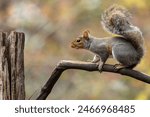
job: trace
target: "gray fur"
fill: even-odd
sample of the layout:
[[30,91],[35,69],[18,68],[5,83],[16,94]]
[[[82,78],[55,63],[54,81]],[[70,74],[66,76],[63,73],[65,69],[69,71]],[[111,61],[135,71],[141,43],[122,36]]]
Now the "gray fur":
[[89,47],[85,49],[89,50],[97,55],[97,57],[100,57],[100,59],[104,64],[110,55],[111,56],[109,52],[108,53],[108,48],[106,47],[111,46],[112,48],[112,54],[113,58],[117,60],[120,63],[126,67],[131,67],[131,68],[136,66],[140,61],[141,60],[141,56],[138,52],[130,42],[124,39],[122,38],[124,37],[105,38],[107,39],[101,38],[91,37],[89,38],[90,42]]

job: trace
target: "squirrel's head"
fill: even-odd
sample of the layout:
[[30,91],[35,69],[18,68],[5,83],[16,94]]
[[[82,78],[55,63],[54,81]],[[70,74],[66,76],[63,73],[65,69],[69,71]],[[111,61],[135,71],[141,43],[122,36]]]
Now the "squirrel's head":
[[71,43],[71,47],[74,48],[79,49],[83,49],[87,47],[85,46],[87,46],[90,34],[88,33],[90,33],[89,30],[85,30],[87,31],[84,31],[82,35],[78,37]]

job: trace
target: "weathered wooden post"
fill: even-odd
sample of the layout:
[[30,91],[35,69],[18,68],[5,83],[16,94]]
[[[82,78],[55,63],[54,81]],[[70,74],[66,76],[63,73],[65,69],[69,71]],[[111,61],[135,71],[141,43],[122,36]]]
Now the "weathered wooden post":
[[24,33],[16,32],[12,31],[11,33],[4,32],[0,32],[0,99],[7,100],[17,100],[19,99],[24,100],[25,98],[25,92],[24,75],[24,47],[25,37]]

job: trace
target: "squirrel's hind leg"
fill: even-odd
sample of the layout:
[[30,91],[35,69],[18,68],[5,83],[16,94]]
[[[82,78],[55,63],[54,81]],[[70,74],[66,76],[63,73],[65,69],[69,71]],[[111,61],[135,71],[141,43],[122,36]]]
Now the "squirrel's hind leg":
[[129,44],[119,44],[115,46],[112,48],[112,53],[113,57],[120,63],[118,65],[114,65],[115,68],[119,70],[120,69],[124,68],[128,68],[132,69],[133,68],[137,65],[139,61],[138,56],[138,54],[133,46]]

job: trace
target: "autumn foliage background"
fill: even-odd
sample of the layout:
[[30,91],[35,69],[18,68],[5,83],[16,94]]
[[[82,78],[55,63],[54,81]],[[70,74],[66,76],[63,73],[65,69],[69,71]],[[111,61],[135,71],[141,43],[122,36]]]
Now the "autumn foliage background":
[[[24,32],[26,37],[25,50],[25,76],[26,96],[27,100],[32,94],[34,94],[32,98],[38,94],[41,88],[48,79],[52,72],[55,67],[59,61],[64,59],[69,60],[74,60],[87,61],[93,59],[93,54],[85,50],[75,50],[70,47],[70,42],[76,37],[81,34],[85,29],[89,29],[92,35],[99,37],[111,36],[106,32],[104,31],[100,23],[101,13],[107,8],[114,3],[122,5],[126,7],[133,15],[132,22],[142,30],[145,41],[145,46],[146,52],[144,57],[139,65],[135,69],[150,75],[150,43],[149,45],[150,37],[150,0],[0,0],[0,24],[4,24],[13,28],[17,31]],[[150,85],[136,80],[129,77],[111,73],[88,72],[84,71],[76,70],[67,70],[63,74],[54,87],[52,92],[48,98],[49,99],[150,99]],[[115,60],[110,60],[106,63],[115,64]]]

